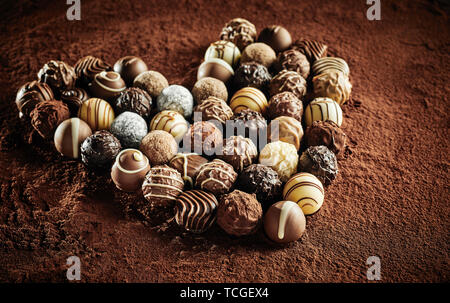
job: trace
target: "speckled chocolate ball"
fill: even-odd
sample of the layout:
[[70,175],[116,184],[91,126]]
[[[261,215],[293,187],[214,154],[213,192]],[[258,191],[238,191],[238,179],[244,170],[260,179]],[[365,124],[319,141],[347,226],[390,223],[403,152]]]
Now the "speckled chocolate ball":
[[269,101],[268,113],[271,119],[273,119],[282,116],[286,116],[294,118],[300,122],[301,122],[303,113],[303,105],[301,100],[296,97],[296,95],[290,92],[283,92],[273,96]]
[[123,148],[139,148],[140,144],[142,140],[146,135],[148,131],[147,123],[141,116],[135,113],[131,112],[124,112],[115,119],[111,125],[110,129],[111,133],[119,139],[121,143]]
[[276,95],[276,94],[284,92],[291,92],[295,94],[297,98],[302,99],[306,95],[307,91],[307,82],[299,73],[292,71],[283,70],[276,75],[271,81],[269,86],[270,96]]
[[169,133],[165,131],[159,130],[155,130],[150,132],[145,136],[141,142],[140,149],[149,159],[152,165],[160,165],[168,163],[178,152],[178,145],[176,141],[173,136]]
[[167,79],[160,73],[156,71],[145,71],[137,76],[134,80],[133,86],[143,89],[149,93],[152,98],[156,98],[159,96],[163,89],[169,86]]
[[308,78],[310,71],[310,64],[306,56],[300,52],[294,49],[290,49],[283,52],[278,55],[277,61],[277,67],[279,71],[284,70],[284,69],[297,72],[304,78]]
[[233,42],[242,52],[246,46],[254,42],[257,36],[256,27],[252,23],[245,19],[241,18],[235,18],[226,23],[222,30],[220,36],[220,40],[224,40]]
[[259,43],[254,43],[247,46],[244,50],[241,57],[241,64],[249,62],[256,62],[266,67],[266,68],[270,68],[276,61],[277,57],[275,51],[268,45],[264,43],[258,42]]
[[176,111],[182,114],[187,120],[192,115],[193,109],[193,97],[189,90],[182,86],[178,85],[172,85],[165,88],[157,98],[157,111],[170,110]]
[[81,146],[81,155],[82,161],[87,167],[92,168],[110,168],[115,159],[121,150],[121,145],[119,140],[113,135],[109,132],[105,130],[101,130],[96,132],[92,135],[85,139]]
[[223,82],[215,78],[210,77],[206,77],[197,81],[194,86],[192,90],[192,94],[197,104],[201,104],[204,100],[212,96],[221,99],[226,102],[228,99],[228,93],[227,88]]

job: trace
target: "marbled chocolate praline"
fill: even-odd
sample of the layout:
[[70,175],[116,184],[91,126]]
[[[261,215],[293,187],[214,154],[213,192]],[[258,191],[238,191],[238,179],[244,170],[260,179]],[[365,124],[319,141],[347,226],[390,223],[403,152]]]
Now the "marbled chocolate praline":
[[204,190],[208,191],[216,195],[220,195],[229,192],[236,180],[238,176],[231,165],[219,159],[214,159],[213,161],[203,164],[200,168],[196,177],[195,183],[195,187]]
[[242,136],[231,136],[224,140],[222,152],[218,156],[219,158],[232,165],[235,171],[240,172],[246,167],[253,163],[257,159],[258,153],[257,148],[251,139],[245,138]]
[[195,178],[202,165],[208,162],[206,158],[194,153],[179,153],[173,157],[169,162],[169,166],[177,170],[181,174],[183,179],[188,187],[191,188],[194,186]]

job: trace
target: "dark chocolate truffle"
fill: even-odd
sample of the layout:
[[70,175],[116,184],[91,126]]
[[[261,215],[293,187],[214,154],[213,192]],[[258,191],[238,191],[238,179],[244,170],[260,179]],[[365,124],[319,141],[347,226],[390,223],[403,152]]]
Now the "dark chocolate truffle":
[[144,153],[149,158],[152,165],[159,165],[167,163],[177,154],[178,150],[178,145],[176,141],[173,136],[169,133],[165,131],[159,130],[155,130],[148,133],[141,141],[140,148]]
[[263,29],[259,34],[258,41],[265,43],[271,47],[275,52],[280,52],[285,50],[291,46],[292,40],[290,33],[283,27],[278,25],[273,25]]
[[28,117],[37,104],[41,102],[46,101],[54,100],[54,95],[52,89],[46,83],[42,83],[37,81],[33,81],[25,84],[19,89],[17,93],[15,102],[18,109],[20,113]]
[[189,129],[184,136],[183,141],[185,151],[192,152],[202,155],[210,156],[214,155],[217,149],[222,147],[223,141],[223,136],[221,131],[213,123],[206,121],[197,121],[192,124]]
[[304,213],[297,203],[290,201],[281,201],[272,205],[264,216],[264,230],[269,239],[278,243],[289,243],[298,240],[303,234],[306,228],[306,219]]
[[293,49],[291,49],[283,52],[278,55],[278,70],[280,71],[285,69],[297,72],[304,78],[308,78],[310,71],[310,64],[308,60],[305,55],[298,51]]
[[257,43],[253,43],[249,45],[245,48],[243,52],[240,60],[241,64],[249,62],[256,62],[266,67],[266,68],[270,68],[276,62],[277,58],[275,51],[268,45],[264,43],[259,42]]
[[115,72],[109,71],[104,71],[94,76],[94,80],[89,84],[89,90],[92,96],[105,100],[109,100],[115,97],[119,94],[126,89],[125,83],[119,74]]
[[95,75],[103,71],[108,71],[112,70],[111,66],[107,63],[102,60],[93,56],[87,56],[82,58],[75,64],[74,68],[79,84],[87,88],[88,84],[94,80]]
[[109,132],[105,130],[101,130],[96,132],[92,135],[85,139],[81,146],[81,154],[82,162],[87,166],[91,168],[109,168],[121,150],[121,145],[119,140],[113,135]]
[[208,191],[216,195],[220,195],[229,192],[236,180],[238,176],[231,165],[219,159],[214,159],[213,161],[203,164],[200,168],[197,174],[195,183],[195,187],[204,190]]
[[218,155],[219,158],[232,165],[235,171],[240,172],[246,167],[253,163],[257,159],[258,153],[257,149],[254,143],[250,139],[239,136],[232,136],[224,140],[223,148],[222,153]]
[[129,192],[133,192],[138,191],[141,187],[145,177],[150,168],[149,160],[141,151],[134,149],[124,149],[117,155],[116,160],[111,170],[111,177],[117,188],[124,191]]
[[267,122],[260,113],[249,109],[245,109],[236,114],[232,118],[232,123],[234,127],[234,130],[228,130],[228,125],[227,127],[226,134],[236,135],[240,135],[251,139],[255,145],[260,147],[262,147],[258,145],[262,140],[261,144],[266,143],[267,133]]
[[69,108],[63,103],[60,101],[51,100],[53,101],[45,101],[38,104],[36,106],[33,110],[30,115],[31,119],[31,124],[35,129],[42,137],[47,139],[52,138],[55,131],[59,124],[60,124],[65,120],[70,118]]
[[293,93],[298,97],[296,98],[302,99],[306,95],[307,91],[307,82],[301,75],[296,72],[284,70],[279,73],[271,80],[270,85],[270,97],[279,93],[288,91]]
[[327,52],[328,46],[318,41],[305,39],[301,39],[294,42],[291,48],[295,50],[299,51],[306,56],[311,65],[317,60],[326,56]]
[[334,153],[329,150],[326,146],[311,146],[304,151],[299,160],[299,170],[303,172],[307,172],[312,174],[316,176],[324,185],[329,185],[337,177],[338,171],[338,166],[336,157]]
[[243,63],[236,71],[234,79],[234,88],[237,90],[248,86],[257,88],[264,92],[268,92],[268,87],[272,78],[267,68],[264,66],[255,62]]
[[257,34],[256,27],[252,23],[245,19],[241,18],[236,18],[229,21],[224,27],[220,35],[220,40],[224,40],[233,42],[242,52],[245,48],[247,46],[255,41]]
[[128,86],[131,86],[135,78],[140,74],[148,70],[147,66],[141,58],[133,56],[125,56],[116,62],[113,67],[114,71],[120,74],[122,78]]
[[126,111],[137,113],[145,119],[149,118],[151,110],[152,100],[151,96],[145,91],[143,89],[132,87],[127,89],[120,93],[116,99],[114,103],[115,114],[118,115]]
[[233,112],[226,102],[221,99],[211,96],[195,107],[194,112],[202,112],[202,120],[206,121],[210,120],[214,120],[219,122],[223,124],[233,116]]
[[63,121],[57,128],[54,135],[54,141],[56,149],[63,155],[75,159],[79,157],[80,151],[80,146],[84,140],[92,134],[91,129],[87,123],[82,120],[78,118],[70,118],[70,119]]
[[202,165],[208,162],[206,158],[194,153],[179,153],[170,160],[169,166],[175,169],[180,172],[186,184],[191,188],[194,186],[194,181],[197,174],[199,170]]
[[282,116],[286,116],[294,118],[301,122],[302,117],[303,113],[303,105],[301,100],[296,97],[296,95],[290,92],[283,92],[273,96],[269,101],[269,107],[268,112],[271,119],[273,119]]
[[307,146],[316,146],[323,145],[328,147],[331,151],[337,155],[344,150],[346,144],[346,140],[347,136],[343,131],[337,124],[332,121],[314,121],[312,125],[307,128],[305,134],[305,138]]
[[64,90],[71,89],[75,87],[76,75],[73,67],[69,65],[62,61],[52,60],[48,62],[39,70],[38,75],[40,82],[46,83],[53,89],[54,93],[60,94],[58,93]]
[[80,88],[75,88],[70,90],[66,90],[61,93],[61,100],[67,105],[72,116],[77,116],[79,109],[84,101],[87,101],[90,97],[88,94],[84,89]]

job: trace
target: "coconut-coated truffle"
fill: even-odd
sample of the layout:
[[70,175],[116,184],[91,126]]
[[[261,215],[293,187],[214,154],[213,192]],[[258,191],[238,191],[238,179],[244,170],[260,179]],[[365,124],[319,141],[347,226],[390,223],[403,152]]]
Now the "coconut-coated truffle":
[[197,104],[201,104],[205,100],[210,97],[215,97],[221,99],[226,102],[228,98],[228,92],[225,84],[221,81],[215,78],[210,77],[206,77],[197,81],[194,85],[192,90],[192,94]]
[[274,62],[275,63],[277,59],[275,51],[271,47],[264,43],[259,42],[251,44],[245,48],[242,54],[241,59],[241,64],[249,62],[256,62],[263,65],[268,68],[270,68]]
[[167,163],[177,154],[178,150],[178,146],[176,141],[172,135],[165,131],[159,130],[155,130],[150,132],[145,136],[141,142],[140,149],[149,159],[152,165],[153,166],[157,165],[161,165]]
[[135,113],[126,111],[119,115],[113,122],[110,128],[111,133],[119,139],[121,143],[123,148],[139,148],[141,141],[148,132],[148,128],[145,120],[139,115]]
[[37,104],[35,108],[31,112],[30,116],[32,125],[39,134],[44,138],[51,138],[59,124],[65,120],[70,118],[70,113],[68,108],[65,104],[60,101],[50,100],[52,101],[45,101]]
[[161,94],[157,97],[157,107],[158,111],[169,110],[173,110],[178,112],[184,116],[187,120],[192,114],[193,110],[193,97],[189,90],[182,86],[178,85],[170,85],[162,90]]
[[156,71],[145,71],[140,74],[134,79],[133,86],[143,89],[149,93],[152,98],[157,98],[163,89],[169,86],[167,79],[160,73]]

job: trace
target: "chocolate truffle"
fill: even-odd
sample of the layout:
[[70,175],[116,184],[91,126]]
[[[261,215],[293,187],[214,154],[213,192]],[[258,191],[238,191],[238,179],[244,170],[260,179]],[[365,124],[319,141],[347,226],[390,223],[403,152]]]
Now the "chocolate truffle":
[[215,78],[221,81],[226,84],[227,84],[234,75],[234,71],[232,67],[225,61],[221,59],[215,58],[211,58],[201,63],[198,69],[197,76],[197,81],[202,79],[206,77],[210,77]]
[[269,239],[278,243],[287,243],[296,241],[301,238],[306,228],[306,219],[302,210],[295,202],[289,201],[281,201],[272,205],[264,216],[264,230]]
[[57,128],[54,135],[54,140],[55,146],[58,152],[65,156],[75,159],[79,157],[80,151],[80,146],[84,140],[92,134],[91,129],[87,123],[82,120],[78,118],[70,118],[70,119],[63,121]]
[[224,140],[222,152],[218,156],[219,158],[232,165],[235,171],[242,172],[244,168],[250,165],[257,159],[258,153],[257,149],[254,143],[249,139],[242,136],[231,136]]
[[272,96],[282,92],[291,92],[295,94],[300,100],[306,95],[307,91],[307,82],[301,75],[296,72],[284,70],[279,73],[271,80],[270,85],[270,96]]
[[90,136],[85,139],[81,146],[81,157],[82,161],[87,167],[94,168],[110,168],[113,162],[121,150],[122,148],[119,140],[113,135],[109,132],[105,130],[101,130],[96,132]]
[[187,131],[189,126],[187,122],[181,114],[175,111],[168,110],[164,110],[154,116],[150,123],[150,131],[157,130],[161,130],[165,131],[169,133],[174,137],[177,142],[181,141],[183,137]]
[[234,79],[234,85],[235,89],[240,89],[244,87],[253,87],[258,89],[264,92],[267,92],[272,77],[266,67],[262,65],[255,62],[249,62],[241,65],[236,71]]
[[177,111],[181,114],[187,119],[192,115],[193,109],[193,97],[189,90],[182,86],[178,85],[170,85],[163,90],[157,99],[157,107],[158,111],[169,110]]
[[258,42],[259,43],[254,43],[247,46],[244,50],[242,54],[240,62],[243,64],[249,62],[255,62],[260,64],[268,68],[269,68],[276,62],[277,58],[275,51],[268,45],[264,43]]
[[47,139],[53,137],[54,132],[59,124],[66,120],[70,118],[69,108],[63,103],[60,101],[51,100],[53,101],[45,101],[37,104],[33,110],[30,115],[31,123],[34,128],[42,137]]
[[263,118],[261,114],[255,111],[249,109],[245,109],[234,115],[231,120],[227,125],[226,131],[227,137],[230,135],[240,135],[251,139],[255,145],[261,148],[267,143],[267,121]]
[[206,158],[194,153],[179,153],[170,160],[169,166],[177,170],[181,174],[183,179],[190,189],[194,186],[194,181],[197,174],[199,170],[202,165],[208,162]]
[[138,114],[145,119],[149,118],[151,110],[152,100],[151,96],[144,90],[139,88],[134,87],[130,87],[121,92],[119,96],[115,99],[114,105],[115,113],[118,115],[126,111],[133,112]]
[[282,92],[271,97],[269,101],[268,112],[269,118],[273,119],[280,116],[288,116],[294,118],[300,122],[302,118],[303,112],[303,105],[301,100],[296,97],[294,93],[288,92]]
[[210,193],[200,190],[191,190],[181,194],[177,198],[175,206],[175,220],[178,225],[193,233],[204,233],[215,221],[218,204],[219,204],[215,196]]
[[287,70],[294,71],[300,74],[304,79],[308,78],[310,71],[310,64],[308,60],[305,55],[298,51],[293,49],[291,49],[283,52],[278,55],[277,62],[279,72],[280,71],[285,69]]
[[84,89],[80,88],[75,88],[70,90],[66,90],[61,93],[61,100],[68,106],[71,116],[77,116],[79,109],[84,101],[86,101],[90,98],[88,94]]
[[139,115],[133,112],[126,111],[116,117],[116,118],[111,125],[110,129],[111,133],[119,139],[123,148],[133,148],[138,149],[143,138],[147,135],[148,131],[147,125],[145,120]]
[[294,175],[288,180],[283,189],[283,199],[288,201],[292,201],[296,203],[300,206],[302,210],[305,215],[309,215],[314,213],[318,211],[321,207],[323,203],[324,199],[324,190],[322,184],[318,178],[313,175],[309,173],[302,172]]
[[215,154],[216,150],[221,149],[223,142],[223,136],[221,130],[216,127],[213,123],[206,121],[197,121],[192,124],[185,135],[183,139],[183,147],[185,151],[190,152],[194,152],[201,155],[211,156]]
[[147,66],[141,58],[133,56],[125,56],[117,61],[114,65],[113,68],[115,72],[120,74],[122,78],[128,86],[132,85],[135,78],[140,74],[148,70]]
[[343,131],[338,125],[331,121],[314,121],[311,126],[306,129],[305,136],[307,146],[316,146],[323,145],[328,147],[331,151],[337,155],[344,150],[346,144],[346,140],[347,136]]
[[252,164],[244,169],[240,175],[238,180],[239,188],[244,191],[248,193],[254,193],[257,199],[263,206],[265,208],[272,204],[277,199],[281,196],[282,184],[280,180],[276,171],[269,167],[261,164]]
[[151,168],[145,177],[145,179],[142,185],[142,190],[145,198],[149,203],[148,211],[151,216],[153,215],[163,217],[169,218],[173,216],[173,209],[177,198],[183,191],[184,183],[180,173],[176,170],[166,165],[159,165]]
[[341,58],[333,57],[325,57],[320,59],[316,60],[312,66],[312,75],[315,76],[324,73],[325,71],[332,70],[337,70],[341,72],[346,76],[348,77],[350,72],[349,67],[346,61]]
[[64,90],[71,89],[75,87],[76,75],[73,67],[69,65],[62,61],[52,60],[48,62],[39,70],[38,75],[39,80],[43,83],[47,83],[52,89],[54,93],[59,94],[59,92]]
[[233,43],[229,41],[220,40],[210,44],[205,54],[204,60],[206,61],[211,58],[216,58],[221,59],[228,63],[232,68],[236,67],[238,63],[241,56],[241,53],[238,47]]
[[79,108],[78,117],[84,121],[89,125],[92,130],[108,130],[110,127],[115,117],[113,109],[109,103],[104,100],[97,98],[92,98],[82,103],[81,107]]
[[75,64],[74,68],[77,78],[77,80],[82,86],[87,87],[89,83],[91,83],[94,79],[95,75],[99,73],[104,71],[108,71],[112,70],[111,66],[105,62],[101,59],[93,56],[87,56],[82,58]]
[[259,163],[270,167],[275,170],[278,174],[281,181],[285,182],[297,171],[298,159],[297,148],[293,145],[285,142],[279,141],[275,141],[267,144],[261,151],[259,157]]
[[259,42],[262,42],[268,45],[276,52],[281,52],[289,48],[292,42],[291,34],[283,27],[278,25],[273,25],[263,29],[260,33],[258,39]]
[[133,86],[143,89],[153,98],[157,98],[159,96],[163,89],[169,86],[167,79],[160,73],[156,71],[145,71],[140,74],[134,79]]
[[333,180],[337,177],[338,171],[338,166],[336,157],[334,153],[329,150],[326,146],[310,146],[302,154],[299,159],[299,169],[304,172],[308,172],[314,175],[325,185],[330,185]]
[[164,164],[169,162],[173,156],[177,154],[178,149],[178,145],[173,136],[166,131],[158,130],[153,130],[146,135],[142,140],[140,145],[140,149],[148,156],[152,165],[159,165]]
[[195,187],[204,190],[208,191],[216,195],[220,195],[229,192],[236,180],[238,175],[234,170],[231,165],[219,159],[214,159],[213,161],[203,164],[200,168],[197,174],[195,182]]
[[338,103],[333,100],[329,98],[324,97],[324,98],[320,97],[315,99],[309,103],[305,110],[305,120],[306,126],[310,126],[315,121],[325,121],[329,120],[335,123],[340,127],[343,121],[343,116],[342,111]]
[[249,235],[255,233],[260,225],[263,213],[261,205],[257,200],[254,194],[249,194],[235,189],[234,191],[221,197],[217,214],[217,224],[227,233],[236,236],[240,236]]
[[327,97],[332,99],[338,103],[339,105],[343,105],[349,98],[351,93],[352,86],[350,82],[348,77],[341,72],[336,70],[328,70],[314,77],[312,81],[314,89],[314,93],[315,97]]
[[280,116],[271,121],[268,127],[268,138],[269,142],[281,141],[292,144],[299,150],[300,148],[300,143],[304,134],[301,122],[291,117],[285,116]]
[[54,100],[54,95],[52,89],[45,83],[41,83],[37,81],[33,81],[25,84],[19,89],[17,93],[15,102],[20,114],[28,117],[37,104],[41,102],[47,101]]
[[252,87],[244,87],[236,92],[233,96],[230,101],[230,106],[235,114],[245,109],[251,109],[255,111],[259,112],[264,116],[266,113],[268,105],[267,100],[263,92],[256,88]]
[[224,40],[233,42],[241,51],[244,50],[246,46],[254,42],[257,36],[256,27],[251,23],[247,20],[242,18],[235,18],[226,23],[221,32],[220,36],[220,40]]
[[194,112],[202,112],[202,120],[206,121],[210,120],[214,120],[219,122],[223,124],[233,116],[233,112],[226,102],[221,99],[211,96],[206,99],[200,104],[195,107]]
[[134,149],[125,149],[120,152],[117,156],[114,164],[111,170],[111,177],[117,188],[123,191],[130,192],[134,192],[140,189],[146,175],[150,168],[149,160],[141,151]]
[[227,88],[223,82],[215,78],[210,77],[206,77],[197,81],[194,86],[192,90],[192,94],[194,98],[198,105],[202,103],[206,99],[212,96],[221,99],[226,102],[228,99],[228,93]]
[[301,39],[294,42],[291,48],[295,50],[299,51],[306,56],[311,65],[317,60],[326,56],[327,52],[328,46],[318,41],[305,39]]
[[94,80],[90,83],[89,87],[89,91],[92,96],[95,97],[106,100],[110,100],[114,98],[119,94],[126,89],[125,83],[119,74],[115,72],[109,71],[104,71],[94,76]]

